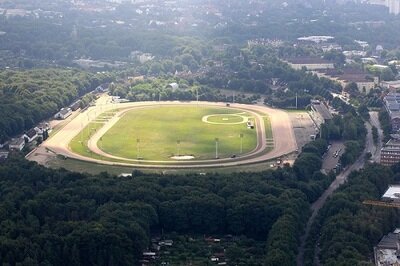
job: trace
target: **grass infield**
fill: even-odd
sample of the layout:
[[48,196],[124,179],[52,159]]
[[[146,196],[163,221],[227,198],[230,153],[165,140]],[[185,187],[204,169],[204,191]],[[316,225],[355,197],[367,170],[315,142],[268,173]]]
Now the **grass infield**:
[[[121,157],[135,159],[139,157],[145,160],[156,160],[169,161],[172,156],[183,155],[193,155],[195,160],[211,159],[216,157],[216,138],[218,138],[218,158],[230,157],[234,154],[240,154],[241,146],[241,133],[242,137],[242,153],[250,152],[257,146],[256,129],[248,129],[245,121],[253,119],[251,114],[238,109],[196,106],[162,106],[142,109],[129,110],[118,122],[101,137],[97,144],[100,149],[110,154]],[[207,121],[202,121],[208,116]]]

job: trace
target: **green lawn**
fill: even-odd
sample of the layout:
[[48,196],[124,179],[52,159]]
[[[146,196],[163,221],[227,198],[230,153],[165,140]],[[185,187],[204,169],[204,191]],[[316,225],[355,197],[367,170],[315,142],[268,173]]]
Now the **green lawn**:
[[[106,152],[120,157],[137,159],[137,152],[139,146],[139,156],[145,160],[171,160],[170,157],[176,155],[192,155],[197,159],[210,159],[215,157],[215,138],[219,139],[218,144],[219,150],[218,154],[220,158],[229,157],[233,154],[240,154],[240,134],[243,134],[243,154],[252,150],[256,147],[256,131],[247,128],[245,123],[235,125],[225,124],[221,125],[202,122],[202,117],[207,115],[220,114],[240,114],[251,118],[251,114],[236,109],[226,108],[187,106],[162,106],[128,111],[109,131],[104,134],[98,144],[99,147]],[[236,122],[237,117],[222,115],[219,119],[215,115],[212,122],[229,122],[226,118],[231,119]]]
[[99,155],[95,154],[88,149],[87,145],[88,141],[93,134],[105,124],[103,123],[98,123],[92,122],[87,125],[77,136],[75,136],[69,144],[70,149],[74,152],[81,155],[88,157],[99,159],[104,159]]
[[273,138],[272,129],[269,117],[264,117],[264,121],[266,137],[267,139],[271,139]]

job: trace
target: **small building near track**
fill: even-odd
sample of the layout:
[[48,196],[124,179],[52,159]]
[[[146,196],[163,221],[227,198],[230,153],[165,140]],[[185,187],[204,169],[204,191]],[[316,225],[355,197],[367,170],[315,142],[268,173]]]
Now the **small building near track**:
[[311,103],[311,112],[310,114],[315,123],[319,126],[325,122],[332,119],[333,117],[328,108],[324,103],[318,100],[312,100]]
[[22,151],[22,150],[25,146],[25,142],[24,138],[15,138],[17,139],[12,139],[9,144],[9,150],[14,151]]
[[63,120],[70,116],[72,114],[72,110],[69,108],[62,108],[54,117],[57,119],[63,119]]
[[28,143],[30,143],[35,140],[39,137],[38,132],[33,128],[31,129],[24,134],[24,138],[26,139]]

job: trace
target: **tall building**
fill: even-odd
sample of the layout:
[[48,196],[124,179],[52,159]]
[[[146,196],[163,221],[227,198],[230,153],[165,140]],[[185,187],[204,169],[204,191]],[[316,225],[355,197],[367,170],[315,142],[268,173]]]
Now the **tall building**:
[[386,5],[389,9],[389,13],[396,15],[398,15],[400,12],[400,0],[386,0]]
[[390,139],[384,146],[381,150],[381,155],[380,162],[382,165],[389,166],[397,163],[400,162],[400,140],[396,139]]
[[396,15],[400,14],[400,0],[366,0],[361,2],[364,2],[362,3],[377,5],[382,5],[388,7],[389,11],[389,13]]

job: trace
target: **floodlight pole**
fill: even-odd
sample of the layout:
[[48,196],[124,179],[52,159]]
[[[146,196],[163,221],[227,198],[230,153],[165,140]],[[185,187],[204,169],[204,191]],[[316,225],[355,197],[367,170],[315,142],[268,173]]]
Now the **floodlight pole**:
[[241,140],[240,145],[240,154],[242,154],[243,150],[243,133],[241,133],[240,136],[240,142]]
[[139,137],[136,141],[137,143],[137,160],[139,160],[140,156],[139,155],[140,149],[139,145],[140,141]]
[[215,155],[215,159],[218,159],[218,145],[219,139],[217,138],[215,138],[215,146],[216,150],[215,153],[216,151]]
[[81,135],[80,133],[81,137],[81,143],[83,146],[83,123],[81,120]]

